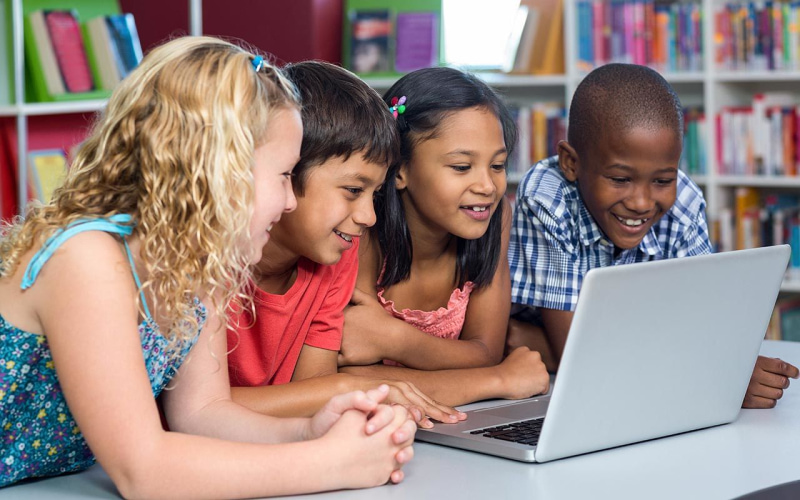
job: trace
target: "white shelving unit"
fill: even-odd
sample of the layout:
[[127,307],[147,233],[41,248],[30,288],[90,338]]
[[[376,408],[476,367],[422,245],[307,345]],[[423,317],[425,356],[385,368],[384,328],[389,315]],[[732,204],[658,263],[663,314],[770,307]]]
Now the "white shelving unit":
[[[13,70],[14,76],[15,90],[12,103],[4,105],[0,103],[0,117],[14,117],[16,122],[18,161],[17,165],[18,193],[18,207],[24,207],[28,200],[27,156],[28,148],[28,116],[59,115],[100,111],[105,107],[107,100],[94,100],[46,103],[25,103],[25,70],[23,24],[23,0],[11,0]],[[191,35],[198,35],[202,33],[202,0],[189,0],[190,30]],[[5,8],[1,1],[0,8]],[[0,57],[5,57],[4,53]]]
[[[705,55],[703,71],[664,74],[679,94],[684,105],[703,105],[706,115],[706,134],[707,174],[695,177],[695,181],[704,189],[708,204],[709,221],[717,220],[721,208],[729,205],[732,201],[734,188],[741,186],[785,190],[800,189],[800,177],[754,177],[727,176],[717,173],[716,130],[713,124],[716,115],[723,106],[749,104],[753,93],[773,90],[786,91],[796,94],[800,104],[800,71],[772,72],[734,72],[717,70],[713,63],[711,50],[714,46],[714,14],[716,6],[724,4],[725,0],[697,0],[702,5]],[[27,145],[28,117],[39,115],[55,115],[99,111],[105,106],[105,100],[61,103],[26,104],[24,92],[24,58],[22,24],[22,0],[5,0],[11,2],[13,24],[13,64],[15,79],[15,93],[12,104],[0,105],[0,116],[15,117],[17,130],[19,197],[20,207],[27,203]],[[496,88],[512,102],[527,103],[539,101],[559,101],[569,105],[573,93],[582,77],[577,68],[575,0],[564,0],[564,42],[566,74],[545,76],[488,73],[480,75],[485,81]],[[202,34],[202,0],[189,0],[190,34]],[[381,92],[386,90],[395,82],[394,78],[366,79],[369,84]],[[784,290],[788,292],[800,292],[800,280],[785,283]],[[508,180],[517,184],[522,176],[514,176]]]
[[[706,116],[706,140],[705,144],[707,175],[692,177],[704,190],[708,205],[709,222],[717,220],[720,209],[732,203],[734,188],[744,186],[765,189],[791,190],[800,188],[800,177],[771,177],[722,175],[718,173],[716,130],[714,126],[714,118],[722,107],[733,105],[749,105],[753,93],[774,90],[787,91],[797,95],[797,102],[800,103],[800,71],[774,71],[740,72],[722,71],[714,67],[713,55],[714,39],[714,13],[717,6],[728,3],[724,0],[698,0],[703,10],[703,44],[705,49],[703,70],[694,72],[677,72],[664,74],[665,79],[675,88],[683,104],[692,106],[703,105]],[[485,81],[496,88],[513,102],[562,101],[568,106],[574,91],[583,76],[577,71],[576,28],[576,15],[575,0],[564,0],[565,75],[541,76],[508,75],[502,74],[479,74]],[[367,82],[379,91],[386,90],[395,81],[391,79],[371,80]],[[800,279],[787,280],[781,289],[786,292],[800,293]],[[509,184],[516,184],[521,180],[522,174],[509,175]]]

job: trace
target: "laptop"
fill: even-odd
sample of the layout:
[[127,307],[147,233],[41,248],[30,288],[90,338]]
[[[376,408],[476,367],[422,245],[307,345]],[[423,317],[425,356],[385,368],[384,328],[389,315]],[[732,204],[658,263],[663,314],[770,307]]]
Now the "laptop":
[[437,424],[431,429],[417,429],[417,440],[528,462],[544,462],[732,422],[738,415],[780,287],[791,253],[789,245],[762,248],[604,268],[591,270],[585,277],[556,380],[550,394],[519,401],[503,400],[484,408],[467,411],[468,419],[457,424]]

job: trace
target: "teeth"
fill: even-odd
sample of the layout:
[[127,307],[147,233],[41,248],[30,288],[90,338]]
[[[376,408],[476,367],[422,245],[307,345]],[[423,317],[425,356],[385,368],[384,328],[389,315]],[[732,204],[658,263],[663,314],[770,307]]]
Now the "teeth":
[[618,220],[619,220],[628,226],[639,226],[646,222],[646,221],[650,219],[624,219],[620,217],[617,216]]
[[267,232],[270,232],[273,226],[273,224],[270,224],[268,228],[267,227]]
[[334,232],[346,241],[349,242],[353,241],[352,240],[352,236],[344,234],[339,231],[334,229]]
[[486,211],[487,207],[481,207],[476,206],[472,207],[466,207],[469,209],[476,212],[482,212]]

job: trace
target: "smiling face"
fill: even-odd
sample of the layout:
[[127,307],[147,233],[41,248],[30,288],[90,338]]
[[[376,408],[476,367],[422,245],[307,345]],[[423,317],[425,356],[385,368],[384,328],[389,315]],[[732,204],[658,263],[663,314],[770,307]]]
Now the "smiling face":
[[678,167],[681,151],[681,141],[674,131],[666,128],[651,130],[638,128],[615,135],[603,134],[589,145],[581,160],[571,146],[563,142],[559,146],[559,158],[562,171],[568,180],[577,181],[581,197],[589,212],[605,234],[620,249],[630,249],[638,246],[652,226],[671,208],[675,201]]
[[275,112],[268,125],[264,142],[255,149],[253,173],[254,183],[254,210],[250,225],[250,242],[253,254],[252,264],[261,260],[263,246],[269,241],[273,225],[279,221],[282,214],[290,212],[296,207],[296,201],[291,184],[291,173],[299,158],[302,135],[302,125],[299,111],[293,108],[285,108]]
[[396,181],[396,186],[400,191],[409,225],[419,222],[433,232],[445,232],[466,239],[479,239],[487,230],[491,219],[506,190],[506,174],[504,166],[507,156],[502,126],[497,116],[487,108],[480,107],[456,111],[442,120],[434,138],[423,140],[416,145],[410,163],[402,166]]
[[275,251],[284,256],[305,257],[315,262],[326,265],[336,264],[344,252],[353,246],[353,239],[362,235],[376,220],[373,203],[373,196],[384,180],[387,170],[385,166],[365,161],[360,153],[355,153],[345,161],[340,157],[331,159],[309,170],[305,183],[304,194],[298,197],[297,210],[285,216],[273,229],[269,252]]

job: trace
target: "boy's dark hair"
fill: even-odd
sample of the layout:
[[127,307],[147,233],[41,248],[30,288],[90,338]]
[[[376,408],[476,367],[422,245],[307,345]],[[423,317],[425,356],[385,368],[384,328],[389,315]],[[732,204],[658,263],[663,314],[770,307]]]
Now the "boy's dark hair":
[[301,97],[302,109],[303,135],[299,162],[294,169],[295,180],[293,184],[297,194],[303,195],[308,172],[313,168],[333,158],[340,157],[345,161],[353,154],[361,154],[367,162],[388,166],[396,163],[399,152],[399,137],[393,117],[377,92],[354,74],[336,65],[320,61],[306,61],[287,65],[283,69],[284,74],[295,84]]
[[[441,121],[449,115],[461,110],[478,107],[488,109],[496,115],[502,126],[506,149],[510,158],[517,139],[517,131],[514,119],[500,97],[485,83],[473,75],[455,69],[438,67],[418,70],[408,74],[396,82],[383,96],[388,107],[393,97],[407,96],[405,112],[398,115],[397,124],[401,139],[400,154],[402,163],[410,163],[415,146],[420,142],[437,137]],[[379,243],[385,258],[385,270],[379,284],[384,288],[407,279],[410,272],[412,256],[412,243],[400,196],[396,188],[395,181],[399,165],[394,165],[388,173],[382,190],[376,197],[376,207],[377,222],[373,230],[377,232]],[[455,279],[460,289],[468,279],[480,287],[491,283],[498,264],[501,245],[503,206],[501,201],[491,220],[487,232],[477,240],[457,239],[457,259]]]
[[572,98],[569,114],[568,141],[580,156],[585,153],[592,140],[598,140],[603,132],[615,134],[637,128],[655,130],[667,128],[675,131],[677,139],[682,142],[683,134],[683,117],[682,106],[676,93],[665,79],[653,69],[638,65],[614,63],[602,66],[589,73],[578,86]]

